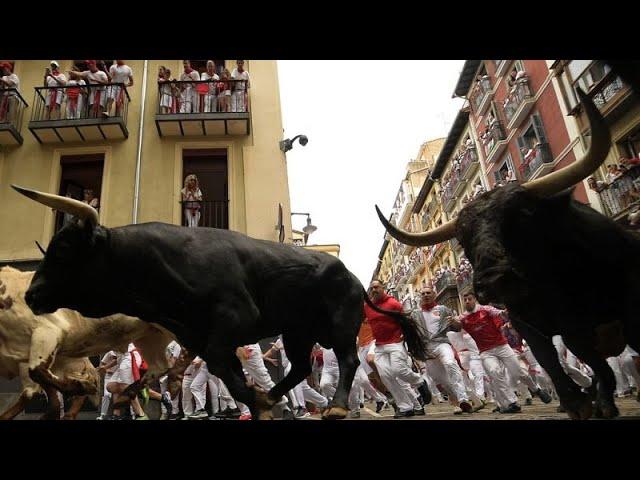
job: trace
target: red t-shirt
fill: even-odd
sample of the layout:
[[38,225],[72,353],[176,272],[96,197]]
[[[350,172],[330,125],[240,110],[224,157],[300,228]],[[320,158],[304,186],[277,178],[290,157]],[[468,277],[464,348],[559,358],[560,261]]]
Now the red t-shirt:
[[[402,329],[396,320],[389,316],[375,311],[365,304],[364,307],[365,316],[368,321],[377,345],[384,345],[394,343],[398,343],[403,341]],[[402,305],[394,298],[386,294],[374,303],[379,308],[390,311],[402,312]]]
[[479,306],[478,311],[464,314],[461,319],[462,328],[474,339],[480,352],[486,351],[501,345],[509,344],[507,340],[503,334],[501,328],[504,322],[500,316],[501,311],[491,306]]

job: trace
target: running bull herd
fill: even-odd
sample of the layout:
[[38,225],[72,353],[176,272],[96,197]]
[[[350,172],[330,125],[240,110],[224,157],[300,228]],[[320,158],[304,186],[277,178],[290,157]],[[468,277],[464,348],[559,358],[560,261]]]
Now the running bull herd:
[[[324,419],[341,419],[347,415],[347,399],[358,362],[355,340],[363,317],[363,302],[375,309],[357,278],[337,259],[327,254],[253,238],[232,231],[207,228],[189,228],[155,222],[107,229],[99,223],[96,210],[80,201],[13,185],[14,189],[32,200],[77,217],[53,237],[36,272],[21,273],[6,267],[0,271],[0,376],[20,376],[25,388],[17,403],[0,417],[4,419],[16,417],[34,393],[44,389],[49,400],[48,419],[57,416],[56,390],[77,396],[67,416],[74,418],[84,396],[97,393],[97,374],[86,357],[135,341],[150,365],[149,373],[159,375],[168,369],[162,352],[173,338],[206,360],[210,371],[224,381],[233,397],[249,406],[254,419],[272,418],[271,409],[282,396],[310,374],[309,356],[315,343],[334,349],[339,365],[339,381],[333,401],[323,414]],[[640,325],[634,300],[640,297],[640,238],[572,197],[572,188],[602,165],[611,145],[610,133],[600,113],[588,96],[578,91],[591,126],[591,144],[585,156],[569,166],[526,184],[510,184],[484,193],[468,205],[451,222],[424,233],[408,233],[390,224],[376,206],[378,214],[390,236],[407,245],[426,246],[457,238],[474,268],[473,286],[479,302],[506,305],[512,323],[552,379],[564,409],[572,419],[613,418],[619,414],[614,401],[615,378],[605,358],[619,355],[627,344],[640,351]],[[289,373],[267,393],[247,386],[235,348],[282,333],[292,367]],[[598,381],[595,402],[563,372],[550,337],[561,334],[567,347],[592,368]],[[400,322],[410,353],[420,360],[424,354],[418,329],[408,315],[385,311]],[[602,269],[615,275],[615,281],[599,280]],[[624,80],[636,88],[636,80],[619,71]]]

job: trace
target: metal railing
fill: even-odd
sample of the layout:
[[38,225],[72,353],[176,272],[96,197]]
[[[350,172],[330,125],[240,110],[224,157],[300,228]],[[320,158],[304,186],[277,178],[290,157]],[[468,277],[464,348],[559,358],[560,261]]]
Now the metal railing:
[[7,123],[12,125],[19,133],[22,122],[24,110],[28,105],[16,88],[12,88],[0,90],[0,123]]
[[472,285],[473,279],[473,271],[464,271],[466,272],[459,273],[456,277],[457,285],[460,290],[464,290],[468,288]]
[[491,85],[490,81],[488,77],[486,77],[477,82],[475,86],[471,95],[471,100],[477,112],[480,108],[486,96],[491,90]]
[[[58,120],[72,120],[91,119],[108,117],[121,118],[126,127],[128,108],[130,100],[126,85],[122,83],[108,83],[110,84],[70,85],[58,87],[35,87],[34,103],[31,115],[31,122]],[[111,106],[111,111],[107,111],[107,106]]]
[[624,174],[603,188],[599,193],[600,198],[605,208],[607,215],[611,217],[618,215],[640,199],[640,181],[636,180],[640,177],[640,167],[635,167]]
[[532,94],[528,77],[523,77],[515,81],[517,83],[511,88],[510,92],[505,101],[503,107],[505,114],[505,118],[509,124],[520,106],[525,99],[531,98]]
[[455,275],[450,271],[446,271],[436,280],[435,285],[436,291],[439,293],[446,288],[450,286],[457,286]]
[[205,113],[236,113],[249,112],[248,80],[213,80],[183,81],[171,80],[169,81],[158,81],[157,115]]
[[459,168],[460,172],[460,177],[464,178],[467,172],[471,166],[474,162],[478,161],[478,157],[475,146],[466,149],[466,150],[462,155],[460,162]]
[[598,108],[601,109],[615,97],[617,93],[625,88],[625,85],[622,81],[619,76],[614,76],[610,71],[589,93],[593,101]]
[[224,229],[229,229],[229,223],[228,200],[222,201],[181,201],[182,213],[182,225],[189,227],[206,227]]
[[481,135],[481,139],[486,156],[489,157],[492,151],[498,142],[505,139],[504,130],[500,122],[496,120],[489,126],[487,128],[483,135]]
[[522,163],[519,168],[520,174],[525,181],[530,179],[531,177],[543,163],[551,163],[553,160],[548,143],[542,143],[534,146],[531,152],[526,154],[526,158],[521,152],[523,156]]

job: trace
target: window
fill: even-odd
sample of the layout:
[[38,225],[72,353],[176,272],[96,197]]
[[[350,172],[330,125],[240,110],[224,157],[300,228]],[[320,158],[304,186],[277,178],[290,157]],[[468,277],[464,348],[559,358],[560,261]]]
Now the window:
[[[60,160],[62,169],[59,195],[66,196],[82,201],[90,198],[85,198],[85,192],[91,190],[86,195],[92,195],[91,200],[94,207],[99,211],[102,200],[101,195],[102,177],[104,165],[104,154],[79,155],[70,155],[62,156]],[[64,226],[69,221],[73,218],[71,215],[58,212],[56,216],[56,232]]]
[[532,116],[529,126],[524,130],[524,134],[517,139],[519,149],[523,159],[529,149],[534,149],[535,146],[539,144],[546,144],[547,140],[541,118],[538,112]]
[[[573,112],[578,103],[578,98],[576,92],[576,88],[580,88],[585,92],[589,92],[600,82],[601,82],[610,71],[610,67],[601,61],[585,60],[573,60],[566,62],[564,69],[560,71],[559,80],[565,103],[569,112]],[[607,92],[608,98],[604,99],[604,103],[618,91],[623,87],[614,81],[615,85],[611,92]],[[594,102],[600,106],[598,99],[594,98]]]
[[494,172],[496,184],[503,184],[507,182],[516,180],[514,167],[512,159],[509,153],[503,159],[502,164],[498,170]]

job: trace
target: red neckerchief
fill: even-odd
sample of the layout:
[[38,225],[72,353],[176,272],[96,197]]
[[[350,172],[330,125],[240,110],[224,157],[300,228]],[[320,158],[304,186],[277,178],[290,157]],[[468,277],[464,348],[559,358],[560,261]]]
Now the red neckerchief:
[[188,68],[185,67],[184,70],[186,74],[190,74],[193,70],[194,69],[190,67]]
[[432,303],[425,305],[422,306],[423,311],[424,310],[428,310],[429,311],[433,309],[437,304],[436,302],[432,302]]

